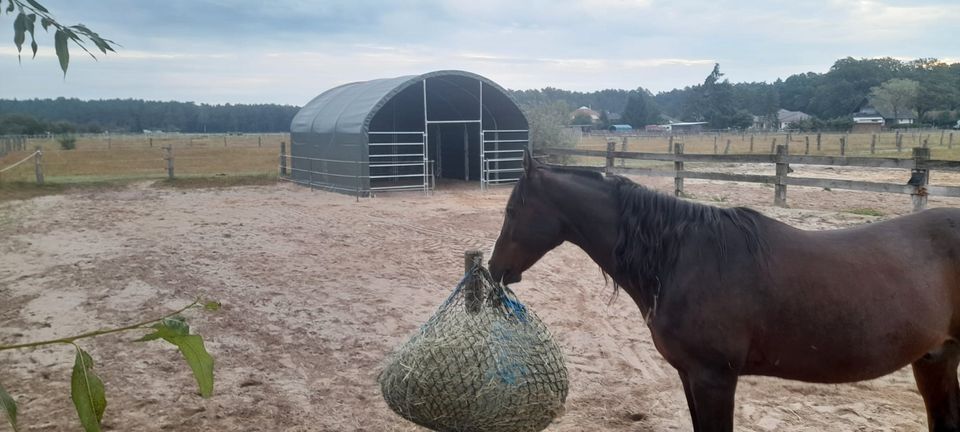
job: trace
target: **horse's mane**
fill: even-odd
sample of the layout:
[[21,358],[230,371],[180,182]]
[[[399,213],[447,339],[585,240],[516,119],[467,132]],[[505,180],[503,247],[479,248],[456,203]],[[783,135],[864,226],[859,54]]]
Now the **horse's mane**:
[[718,258],[716,265],[721,266],[727,251],[728,242],[732,241],[736,235],[742,236],[750,253],[756,254],[764,249],[759,231],[759,223],[764,217],[754,210],[742,207],[730,208],[721,208],[678,199],[646,188],[620,176],[607,176],[614,185],[620,218],[617,244],[615,250],[618,271],[630,278],[649,296],[657,296],[660,285],[672,279],[677,269],[676,264],[684,245],[696,238],[707,238],[709,242],[698,247],[715,247]]
[[745,207],[721,208],[683,200],[643,187],[624,177],[587,169],[563,167],[551,165],[550,170],[606,183],[613,188],[619,219],[617,242],[614,252],[618,272],[635,284],[647,303],[647,308],[654,312],[661,285],[671,280],[677,270],[677,262],[684,246],[696,238],[707,239],[707,243],[693,247],[715,247],[715,253],[718,259],[710,264],[717,265],[721,274],[729,243],[736,239],[732,236],[741,236],[749,253],[758,255],[765,249],[759,230],[759,222],[766,218],[754,210]]

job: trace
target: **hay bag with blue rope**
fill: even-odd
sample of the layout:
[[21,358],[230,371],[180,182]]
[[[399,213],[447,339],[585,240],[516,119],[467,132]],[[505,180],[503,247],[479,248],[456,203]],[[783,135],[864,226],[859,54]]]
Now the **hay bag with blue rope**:
[[476,431],[516,432],[541,431],[562,413],[568,390],[567,371],[561,351],[540,319],[521,303],[509,289],[494,281],[478,259],[451,295],[413,337],[400,347],[389,359],[379,378],[382,393],[389,406],[399,415],[415,423],[437,431],[463,432]]

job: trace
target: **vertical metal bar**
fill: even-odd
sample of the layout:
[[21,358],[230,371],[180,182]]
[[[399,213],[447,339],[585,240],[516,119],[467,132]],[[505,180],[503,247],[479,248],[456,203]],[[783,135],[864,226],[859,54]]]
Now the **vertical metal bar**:
[[464,145],[464,160],[465,164],[464,168],[465,174],[465,180],[469,182],[469,144],[468,123],[463,123],[464,129],[463,139]]
[[480,165],[479,163],[480,174],[481,190],[485,190],[488,170],[485,164],[485,157],[486,143],[484,142],[485,138],[483,123],[483,81],[478,78],[479,88],[479,136],[479,149]]
[[422,148],[424,168],[424,193],[426,193],[428,178],[426,172],[426,165],[428,162],[428,122],[427,99],[427,82],[426,78],[422,80],[424,125],[422,141],[423,145]]

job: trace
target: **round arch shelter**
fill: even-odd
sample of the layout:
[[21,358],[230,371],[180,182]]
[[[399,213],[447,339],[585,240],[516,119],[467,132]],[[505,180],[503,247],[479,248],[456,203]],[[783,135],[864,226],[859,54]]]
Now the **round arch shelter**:
[[291,123],[290,181],[349,194],[367,195],[381,191],[404,190],[430,190],[438,178],[479,181],[482,186],[515,182],[522,172],[522,151],[529,148],[528,122],[521,110],[503,88],[487,78],[466,71],[438,71],[416,76],[407,76],[352,83],[333,88],[316,97],[298,112]]

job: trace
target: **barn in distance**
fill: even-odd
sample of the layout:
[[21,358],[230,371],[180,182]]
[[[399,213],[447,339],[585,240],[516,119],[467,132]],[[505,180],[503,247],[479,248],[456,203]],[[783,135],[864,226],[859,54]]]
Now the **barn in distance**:
[[528,122],[521,110],[503,88],[487,78],[466,71],[435,71],[427,74],[350,83],[333,88],[319,95],[300,110],[291,122],[290,180],[303,185],[362,196],[384,191],[433,189],[435,179],[453,179],[478,182],[484,188],[490,185],[516,182],[521,173],[522,152],[529,147]]

